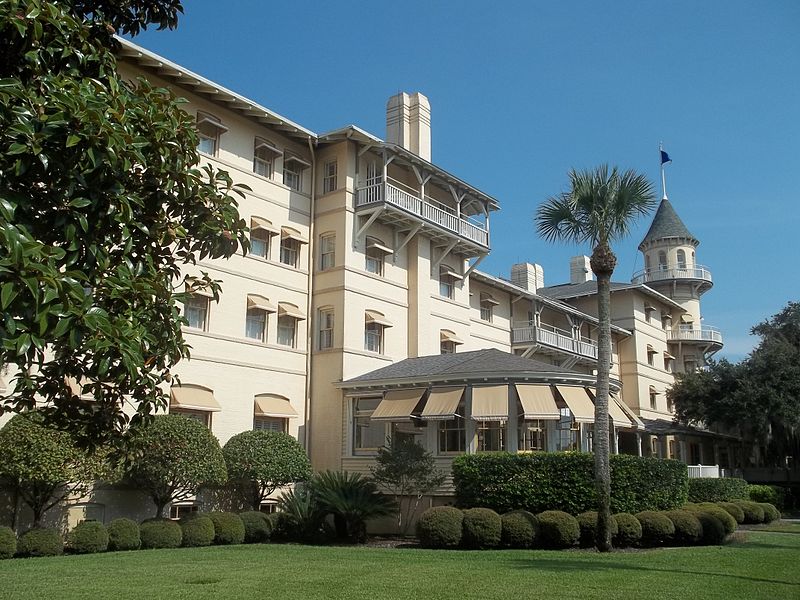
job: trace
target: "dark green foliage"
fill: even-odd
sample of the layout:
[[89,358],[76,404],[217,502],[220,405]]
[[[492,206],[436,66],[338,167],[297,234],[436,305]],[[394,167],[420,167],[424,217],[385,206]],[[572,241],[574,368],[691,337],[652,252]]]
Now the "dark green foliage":
[[684,546],[695,545],[699,543],[703,537],[703,528],[696,514],[685,510],[675,510],[671,511],[665,511],[664,513],[674,525],[674,534],[669,540],[670,545]]
[[[453,461],[453,474],[458,506],[464,507],[487,507],[501,513],[520,508],[536,513],[553,508],[577,514],[597,508],[594,478],[594,464],[592,454],[552,453],[537,453],[527,454],[498,453],[463,455]],[[688,479],[685,465],[677,461],[614,454],[611,458],[611,505],[614,512],[636,512],[646,509],[669,509],[678,507],[686,501]]]
[[5,526],[0,526],[0,560],[11,558],[13,557],[17,550],[17,539],[12,529]]
[[745,480],[738,478],[726,478],[693,478],[689,479],[689,495],[688,500],[691,502],[713,502],[730,501],[736,499],[746,499],[748,496],[748,485]]
[[245,534],[244,543],[264,543],[268,542],[273,530],[273,522],[269,515],[259,511],[248,511],[238,514],[242,520],[245,530]]
[[516,510],[504,514],[501,518],[502,525],[501,538],[502,545],[512,548],[529,548],[534,546],[537,541],[539,526],[535,516],[530,512],[523,510]]
[[759,503],[769,503],[775,505],[777,508],[782,502],[783,490],[779,486],[761,485],[748,485],[748,495],[746,499]]
[[328,535],[325,521],[326,513],[316,500],[308,486],[298,486],[282,494],[278,501],[280,511],[276,516],[274,537],[282,541],[293,541],[309,543],[317,543],[323,541]]
[[108,549],[109,541],[109,534],[103,524],[97,521],[89,520],[80,523],[71,531],[67,538],[67,549],[71,552],[81,554],[104,552]]
[[699,511],[695,513],[702,527],[703,532],[702,541],[702,545],[718,545],[722,544],[726,536],[726,530],[724,524],[718,519],[716,514],[712,514],[704,511]]
[[180,525],[182,533],[182,545],[185,547],[196,547],[209,546],[214,542],[215,536],[215,530],[214,523],[208,516],[198,513],[194,513],[185,517],[180,520]]
[[502,526],[502,521],[500,516],[494,510],[483,508],[471,508],[463,511],[462,534],[462,546],[469,548],[478,549],[493,548],[498,546],[501,540]]
[[431,507],[422,513],[416,527],[417,536],[422,546],[428,548],[454,548],[460,545],[462,538],[463,512],[455,507],[445,506]]
[[245,529],[243,521],[237,514],[226,512],[211,512],[206,515],[213,523],[215,533],[213,542],[217,545],[232,545],[244,543],[245,533]]
[[177,522],[166,519],[151,519],[143,522],[139,526],[142,549],[150,549],[177,548],[181,546],[182,540],[182,531],[180,526]]
[[64,548],[64,541],[59,531],[52,528],[36,528],[23,533],[18,540],[17,551],[20,556],[33,557],[62,555]]
[[758,504],[754,502],[745,500],[738,500],[734,502],[744,511],[744,524],[758,524],[764,522],[764,509]]
[[[737,521],[728,511],[716,504],[712,503],[701,503],[699,504],[689,504],[683,507],[686,510],[693,512],[706,512],[716,517],[723,525],[726,535],[733,533],[737,527]],[[734,501],[738,504],[739,501]]]
[[770,523],[777,520],[781,519],[781,514],[775,506],[769,503],[756,503],[764,510],[764,523]]
[[108,549],[111,551],[116,551],[137,550],[141,545],[141,541],[139,525],[135,522],[126,518],[119,518],[110,522],[107,528],[109,536],[109,544]]
[[717,502],[716,504],[722,508],[726,511],[736,520],[737,524],[744,523],[745,517],[744,513],[741,507],[736,504],[732,502]]
[[642,545],[652,547],[665,545],[668,540],[670,540],[675,533],[675,528],[672,522],[664,513],[653,511],[643,511],[635,515],[641,524],[642,528]]
[[[580,542],[580,546],[586,548],[594,546],[596,541],[597,521],[598,514],[597,511],[588,511],[578,515],[577,518],[581,531]],[[618,534],[618,525],[614,516],[612,515],[609,526],[612,538]]]
[[578,543],[580,536],[580,526],[576,518],[566,512],[551,510],[542,512],[536,516],[539,526],[539,543],[542,547],[555,549],[570,548]]
[[618,533],[612,537],[614,546],[620,548],[637,546],[640,542],[642,537],[642,527],[639,521],[633,514],[627,513],[617,513],[614,516],[618,529]]

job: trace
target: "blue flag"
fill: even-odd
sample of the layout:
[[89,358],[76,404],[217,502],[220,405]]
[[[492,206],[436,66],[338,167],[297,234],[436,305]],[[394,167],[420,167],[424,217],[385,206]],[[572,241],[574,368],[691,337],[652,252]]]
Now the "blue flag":
[[661,156],[661,163],[662,165],[666,163],[671,162],[671,158],[669,156],[665,151],[661,150],[660,152]]

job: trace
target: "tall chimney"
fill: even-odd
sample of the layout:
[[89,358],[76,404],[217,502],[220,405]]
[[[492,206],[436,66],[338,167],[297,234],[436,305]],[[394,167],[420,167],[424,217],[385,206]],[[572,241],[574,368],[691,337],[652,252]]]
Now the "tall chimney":
[[526,263],[513,264],[511,270],[511,282],[516,285],[530,292],[535,293],[539,289],[544,287],[544,275],[542,266],[537,264]]
[[386,137],[388,142],[402,147],[416,154],[427,161],[431,161],[431,143],[430,104],[426,96],[418,92],[410,94],[402,92],[394,96],[390,97],[387,103],[386,120]]
[[570,284],[578,284],[591,281],[593,277],[591,272],[590,259],[588,256],[583,255],[570,258]]

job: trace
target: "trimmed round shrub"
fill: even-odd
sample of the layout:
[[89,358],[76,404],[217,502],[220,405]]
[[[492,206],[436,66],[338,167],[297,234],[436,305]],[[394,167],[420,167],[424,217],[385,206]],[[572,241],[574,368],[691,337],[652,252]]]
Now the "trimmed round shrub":
[[16,536],[11,528],[4,526],[0,526],[0,560],[12,558],[17,550],[17,540]]
[[635,515],[641,524],[642,528],[642,545],[647,546],[657,546],[664,545],[667,541],[671,539],[675,532],[675,527],[670,519],[664,513],[653,511],[643,511]]
[[273,530],[273,523],[268,514],[258,511],[248,511],[239,514],[245,529],[244,543],[264,543],[269,541]]
[[726,532],[725,527],[721,521],[715,515],[708,512],[698,511],[695,514],[702,527],[703,534],[702,537],[702,545],[721,545],[726,537]]
[[108,532],[101,522],[92,520],[88,520],[80,523],[70,532],[67,538],[67,549],[71,552],[81,554],[104,552],[108,549],[109,541],[109,536]]
[[500,544],[502,528],[502,521],[500,516],[495,511],[485,508],[471,508],[463,511],[462,532],[462,545],[468,548],[482,549],[485,548],[494,548]]
[[774,486],[764,485],[748,485],[748,499],[758,503],[769,503],[777,506],[779,502],[779,489]]
[[140,526],[141,548],[146,549],[177,548],[181,546],[182,540],[182,531],[180,526],[177,522],[167,519],[151,519],[143,522]]
[[226,512],[210,512],[207,516],[212,520],[215,532],[214,540],[214,544],[219,545],[234,545],[243,543],[245,536],[245,529],[243,521],[237,514]]
[[670,545],[686,546],[699,544],[703,537],[703,530],[702,525],[695,514],[689,511],[683,510],[664,511],[664,513],[674,525],[674,533],[669,540]]
[[769,503],[756,503],[764,510],[764,523],[770,523],[777,520],[781,519],[781,514],[775,506]]
[[764,522],[764,509],[758,504],[754,502],[745,500],[738,500],[733,502],[738,505],[744,511],[744,523],[749,524],[758,524]]
[[462,536],[463,512],[456,508],[449,506],[440,506],[427,509],[420,517],[416,528],[418,537],[421,545],[428,548],[453,548],[459,546]]
[[737,527],[737,523],[733,516],[724,509],[716,504],[712,503],[702,503],[692,507],[686,508],[687,510],[694,511],[707,512],[715,516],[723,525],[726,535],[733,533]]
[[213,543],[215,536],[215,529],[214,524],[210,518],[200,513],[194,513],[182,518],[179,523],[182,533],[182,546],[187,547],[199,547],[208,546]]
[[716,504],[726,511],[736,520],[737,524],[743,523],[745,518],[744,512],[741,507],[736,504],[732,502],[718,502]]
[[[598,513],[595,511],[588,511],[576,516],[580,527],[580,538],[579,542],[581,547],[587,548],[595,545],[596,539],[597,519]],[[612,514],[610,521],[610,527],[612,538],[618,533],[618,526],[616,520]]]
[[572,547],[578,543],[580,536],[580,526],[576,518],[565,512],[551,510],[553,511],[545,511],[535,516],[539,524],[540,541],[540,545],[546,548],[560,549]]
[[636,546],[640,543],[642,536],[642,527],[640,522],[633,514],[627,513],[618,513],[613,516],[617,524],[617,534],[612,537],[613,545],[620,548]]
[[531,548],[536,542],[539,528],[537,518],[531,513],[524,510],[515,510],[502,515],[501,520],[502,524],[501,541],[503,545],[512,548]]
[[125,518],[119,518],[110,522],[107,528],[109,539],[108,549],[111,551],[118,551],[137,550],[141,545],[141,541],[139,525],[135,521]]
[[36,528],[28,531],[20,536],[17,546],[17,551],[19,555],[28,557],[53,556],[61,555],[64,550],[64,541],[59,531],[52,528]]

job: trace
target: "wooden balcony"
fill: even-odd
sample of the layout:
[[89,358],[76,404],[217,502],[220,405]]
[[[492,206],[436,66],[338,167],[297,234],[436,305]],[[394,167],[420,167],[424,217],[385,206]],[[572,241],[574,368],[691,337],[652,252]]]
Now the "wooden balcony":
[[697,327],[690,325],[681,325],[676,328],[666,330],[668,342],[685,342],[707,344],[722,347],[723,343],[722,334],[717,328],[705,325]]
[[574,357],[596,361],[598,354],[597,342],[585,338],[577,339],[568,331],[545,325],[536,325],[529,323],[515,324],[512,328],[512,346],[522,347],[527,346],[537,346],[546,353],[568,354]]
[[644,284],[664,281],[685,280],[697,283],[705,289],[712,287],[713,283],[711,272],[708,267],[700,265],[685,265],[669,266],[666,265],[648,269],[643,269],[635,273],[632,279],[632,283],[637,284]]

